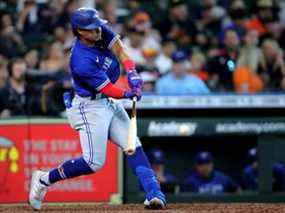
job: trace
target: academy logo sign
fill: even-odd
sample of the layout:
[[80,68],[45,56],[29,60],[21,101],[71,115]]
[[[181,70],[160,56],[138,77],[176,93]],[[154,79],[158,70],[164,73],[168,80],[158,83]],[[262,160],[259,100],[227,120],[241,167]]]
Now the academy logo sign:
[[229,123],[218,123],[216,126],[216,133],[253,133],[257,134],[266,133],[272,133],[285,132],[285,123],[283,122],[245,122],[237,121],[239,122]]
[[189,136],[195,134],[197,127],[197,123],[189,122],[165,121],[167,122],[165,122],[151,121],[149,124],[147,132],[148,132],[148,136]]

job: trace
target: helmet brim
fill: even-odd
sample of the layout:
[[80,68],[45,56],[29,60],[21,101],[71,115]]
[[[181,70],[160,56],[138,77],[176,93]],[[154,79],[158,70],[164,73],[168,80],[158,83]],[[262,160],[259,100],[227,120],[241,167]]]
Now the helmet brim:
[[103,25],[107,24],[108,22],[107,20],[103,19],[97,19],[99,20],[95,20],[97,21],[93,23],[83,27],[83,28],[80,29],[90,30],[94,30],[97,29],[97,28],[102,26]]

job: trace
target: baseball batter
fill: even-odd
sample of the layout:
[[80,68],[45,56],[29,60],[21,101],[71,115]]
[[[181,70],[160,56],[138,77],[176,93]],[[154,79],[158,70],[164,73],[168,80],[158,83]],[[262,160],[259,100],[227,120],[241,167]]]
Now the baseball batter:
[[[32,175],[29,198],[29,203],[34,209],[39,210],[42,202],[49,186],[56,182],[63,180],[93,173],[101,169],[105,162],[107,142],[109,138],[123,150],[126,150],[128,129],[130,120],[125,110],[122,105],[111,100],[109,97],[120,99],[124,98],[131,99],[135,97],[139,100],[141,97],[141,91],[142,81],[135,69],[135,65],[126,52],[118,35],[107,26],[107,21],[100,18],[97,11],[91,8],[79,8],[71,15],[71,24],[76,39],[71,52],[70,61],[70,66],[75,96],[74,97],[69,93],[64,93],[64,98],[68,119],[71,126],[79,132],[82,151],[82,156],[78,158],[69,160],[63,163],[58,167],[47,172],[36,170]],[[136,151],[134,155],[127,156],[127,160],[134,173],[137,177],[142,187],[146,194],[146,198],[144,204],[147,208],[156,209],[160,209],[166,207],[166,200],[164,194],[160,191],[160,186],[140,143],[139,139],[136,140]],[[120,63],[127,72],[130,91],[124,91],[113,84],[118,80],[120,73]]]

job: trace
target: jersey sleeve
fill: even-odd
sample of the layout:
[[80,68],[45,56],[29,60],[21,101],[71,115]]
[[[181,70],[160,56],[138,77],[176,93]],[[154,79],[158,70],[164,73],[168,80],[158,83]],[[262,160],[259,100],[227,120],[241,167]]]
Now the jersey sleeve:
[[87,59],[84,64],[80,64],[74,67],[74,73],[83,84],[87,84],[89,88],[90,87],[98,91],[99,91],[107,85],[110,81],[110,80],[107,75],[102,69],[98,68],[95,64],[93,66],[93,63],[91,59]]
[[111,28],[106,25],[103,25],[102,28],[102,36],[105,44],[108,49],[112,49],[111,48],[115,42],[116,41],[120,38],[119,34],[115,33]]
[[245,190],[250,190],[254,191],[258,189],[258,187],[255,181],[255,178],[257,178],[255,174],[248,169],[246,169],[248,168],[244,169],[242,177],[242,185]]

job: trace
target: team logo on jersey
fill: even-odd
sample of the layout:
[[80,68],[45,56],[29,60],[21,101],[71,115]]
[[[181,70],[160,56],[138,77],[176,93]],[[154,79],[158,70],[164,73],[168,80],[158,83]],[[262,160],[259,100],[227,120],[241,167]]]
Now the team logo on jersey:
[[99,63],[99,59],[100,58],[96,57],[96,63]]
[[109,69],[111,65],[113,60],[111,58],[107,57],[105,57],[103,65],[103,69],[108,70]]

